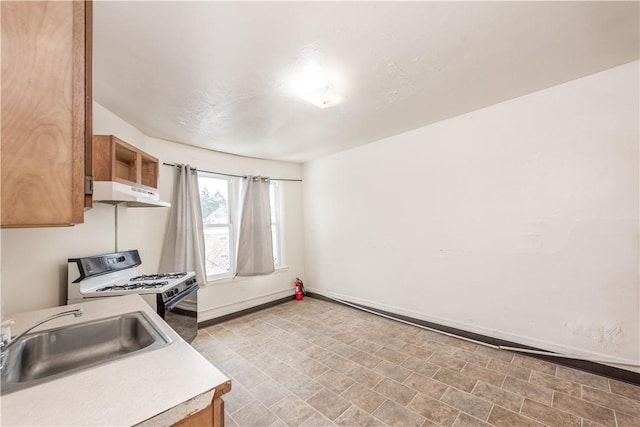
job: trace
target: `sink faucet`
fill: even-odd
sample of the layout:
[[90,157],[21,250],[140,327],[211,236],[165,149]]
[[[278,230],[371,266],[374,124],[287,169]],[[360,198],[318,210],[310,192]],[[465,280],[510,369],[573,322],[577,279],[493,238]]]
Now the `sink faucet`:
[[[33,325],[11,340],[10,332],[5,335],[5,327],[3,322],[3,327],[2,336],[0,340],[0,370],[3,368],[10,348],[24,336],[29,332],[39,326],[45,323],[60,317],[71,315],[78,317],[82,316],[83,312],[81,308],[79,309],[69,310],[55,314],[37,322]],[[11,319],[9,324],[14,323]]]

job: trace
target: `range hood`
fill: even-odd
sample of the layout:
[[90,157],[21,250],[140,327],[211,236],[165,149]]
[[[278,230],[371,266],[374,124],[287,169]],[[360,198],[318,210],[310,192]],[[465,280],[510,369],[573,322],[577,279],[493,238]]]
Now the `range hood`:
[[124,205],[130,207],[170,207],[170,203],[164,202],[159,200],[159,193],[148,188],[144,188],[113,181],[93,181],[93,201],[96,202],[118,205]]

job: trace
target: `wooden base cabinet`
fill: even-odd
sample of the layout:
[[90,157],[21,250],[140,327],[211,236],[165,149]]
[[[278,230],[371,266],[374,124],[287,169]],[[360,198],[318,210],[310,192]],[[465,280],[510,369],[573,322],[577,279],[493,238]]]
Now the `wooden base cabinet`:
[[213,399],[211,404],[202,410],[180,421],[171,427],[224,427],[224,402],[222,399],[222,395],[228,393],[231,389],[231,382],[229,381],[216,388]]
[[80,1],[1,1],[1,149],[0,153],[1,173],[1,226],[9,227],[67,226],[83,222],[85,206],[91,206],[91,197],[86,195],[85,175],[91,175],[91,161],[84,161],[92,141],[91,116],[92,112],[91,71],[91,45],[92,3]]

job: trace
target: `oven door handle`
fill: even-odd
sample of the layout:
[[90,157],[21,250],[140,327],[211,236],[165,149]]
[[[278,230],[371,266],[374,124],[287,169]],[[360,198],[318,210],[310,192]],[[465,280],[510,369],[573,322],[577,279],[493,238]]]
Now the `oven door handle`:
[[168,311],[173,310],[177,305],[199,289],[199,285],[196,284],[196,285],[191,288],[187,291],[177,296],[173,299],[166,303],[165,308]]

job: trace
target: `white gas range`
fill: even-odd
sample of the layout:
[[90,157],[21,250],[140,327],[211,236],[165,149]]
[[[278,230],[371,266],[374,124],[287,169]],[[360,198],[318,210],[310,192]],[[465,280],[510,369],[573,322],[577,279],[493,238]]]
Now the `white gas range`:
[[[139,274],[138,267],[141,263],[137,249],[122,252],[79,258],[68,259],[68,304],[83,302],[92,298],[101,298],[131,294],[138,294],[171,326],[189,343],[197,333],[197,299],[193,298],[199,288],[194,272],[181,272],[150,274]],[[193,295],[188,301],[184,300]]]

